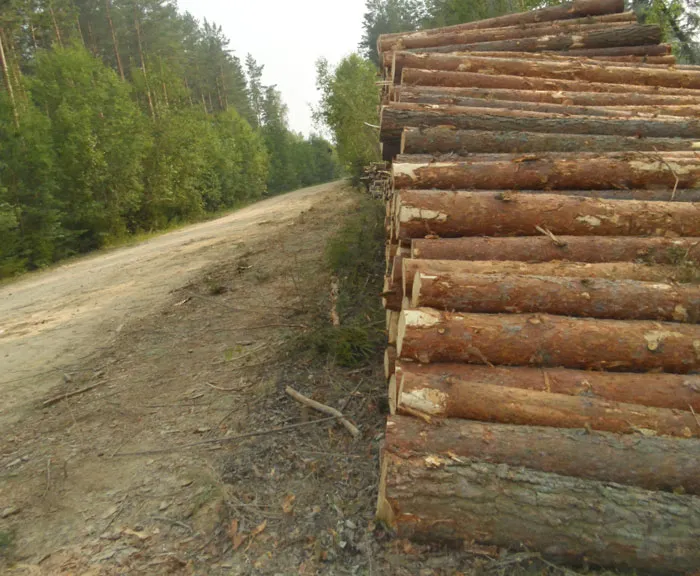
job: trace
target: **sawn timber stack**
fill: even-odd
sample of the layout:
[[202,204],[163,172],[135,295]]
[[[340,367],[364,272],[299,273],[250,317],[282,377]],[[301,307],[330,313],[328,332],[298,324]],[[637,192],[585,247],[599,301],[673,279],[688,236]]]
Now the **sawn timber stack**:
[[700,567],[700,150],[700,68],[677,64],[657,25],[640,25],[620,0],[577,0],[554,7],[443,28],[380,36],[378,47],[385,77],[380,132],[384,159],[390,163],[393,185],[386,204],[387,264],[382,298],[388,314],[385,367],[391,412],[383,452],[377,516],[402,537],[449,542],[471,542],[539,553],[554,560],[668,573],[691,573]]

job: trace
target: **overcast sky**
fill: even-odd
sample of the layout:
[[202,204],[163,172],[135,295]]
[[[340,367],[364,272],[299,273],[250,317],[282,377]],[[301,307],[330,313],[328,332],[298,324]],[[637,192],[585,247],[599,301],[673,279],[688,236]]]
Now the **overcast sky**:
[[308,134],[313,128],[309,105],[317,103],[318,97],[315,85],[315,62],[320,57],[325,57],[335,65],[342,57],[356,50],[362,34],[362,20],[366,0],[177,0],[180,10],[189,12],[201,21],[205,18],[220,25],[231,42],[230,46],[243,63],[247,53],[251,53],[259,64],[264,64],[263,83],[276,84],[289,108],[289,128]]

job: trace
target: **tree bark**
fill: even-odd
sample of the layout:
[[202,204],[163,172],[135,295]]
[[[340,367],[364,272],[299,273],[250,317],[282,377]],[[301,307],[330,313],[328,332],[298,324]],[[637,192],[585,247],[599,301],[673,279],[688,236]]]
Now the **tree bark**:
[[[558,194],[521,194],[505,191],[400,190],[394,233],[401,239],[423,238],[427,236],[452,237],[479,236],[540,236],[542,227],[557,235],[588,236],[700,236],[700,206],[690,202],[676,202],[596,199]],[[398,277],[395,273],[392,281],[397,282]]]
[[416,239],[412,241],[412,258],[418,258],[436,260],[453,260],[547,262],[563,260],[580,263],[629,262],[680,266],[686,263],[700,262],[700,238],[648,238],[626,237],[569,236],[557,238],[565,245],[561,246],[544,237],[495,238]]
[[[401,85],[408,86],[456,87],[477,88],[493,88],[521,90],[557,91],[562,90],[578,92],[615,93],[627,94],[631,92],[629,85],[623,84],[621,79],[617,79],[618,83],[598,82],[532,77],[523,77],[516,75],[500,74],[496,75],[474,72],[460,71],[456,72],[408,68],[403,68]],[[688,89],[637,85],[634,89],[634,93],[645,94],[675,95],[686,96],[697,96],[697,91]]]
[[423,128],[409,128],[403,130],[400,154],[418,154],[431,153],[467,155],[474,153],[524,153],[547,152],[576,152],[582,150],[597,152],[630,151],[676,151],[697,149],[700,145],[698,140],[675,138],[639,138],[631,136],[543,133],[516,131],[507,131],[461,130],[445,127]]
[[664,187],[671,191],[686,188],[700,187],[700,160],[691,153],[681,152],[648,153],[634,152],[630,153],[573,154],[568,156],[564,153],[546,153],[528,156],[502,154],[501,159],[475,160],[466,156],[461,160],[430,163],[394,162],[393,167],[394,184],[396,188],[433,189],[474,189],[497,190],[538,189],[574,189],[607,190],[615,188],[649,189]]
[[605,63],[618,62],[624,62],[646,64],[672,65],[676,63],[676,59],[671,53],[671,46],[667,44],[655,44],[653,45],[631,46],[597,49],[572,50],[552,52],[512,52],[506,51],[497,53],[489,52],[472,52],[471,55],[481,57],[490,57],[524,59],[570,61],[577,58],[584,58]]
[[448,127],[465,130],[504,131],[515,131],[568,134],[594,134],[639,137],[686,138],[700,138],[700,120],[675,117],[651,118],[630,117],[574,116],[530,111],[481,107],[439,106],[427,104],[395,103],[381,108],[381,140],[400,139],[405,128],[412,127]]
[[404,258],[401,278],[404,294],[409,295],[413,294],[413,284],[417,272],[430,276],[472,274],[506,274],[582,278],[591,278],[607,280],[632,280],[644,282],[679,282],[678,269],[673,266],[648,265],[629,262],[605,262],[597,263],[563,262],[559,261],[543,262],[503,261],[436,260]]
[[431,426],[417,419],[403,416],[391,416],[388,421],[385,439],[385,450],[402,458],[409,458],[426,454],[434,454],[447,457],[472,458],[495,464],[503,464],[567,476],[635,486],[651,490],[681,491],[686,494],[700,494],[700,442],[696,439],[659,438],[649,437],[642,438],[599,431],[595,433],[579,430],[488,423],[462,420],[447,420],[439,427]]
[[660,56],[672,54],[672,48],[669,43],[661,44],[637,46],[615,47],[595,49],[578,49],[563,51],[558,55],[565,57],[588,57],[592,58],[609,57],[615,58],[622,56]]
[[623,94],[615,93],[548,91],[446,87],[399,86],[396,93],[399,102],[406,103],[432,103],[458,106],[462,98],[490,100],[502,100],[520,102],[549,103],[595,107],[633,106],[674,106],[685,105],[700,106],[700,96],[682,96],[634,93]]
[[396,349],[394,345],[390,345],[385,349],[384,362],[385,377],[388,381],[395,373],[396,357]]
[[388,43],[394,42],[400,39],[405,43],[410,38],[435,36],[443,34],[463,31],[526,25],[542,22],[550,22],[588,17],[597,17],[624,12],[624,2],[620,0],[574,0],[574,1],[547,8],[512,14],[450,26],[415,32],[386,34],[381,35],[378,39],[378,52],[386,51]]
[[427,363],[436,362],[463,362],[500,365],[525,365],[625,371],[639,371],[660,370],[678,373],[690,373],[700,370],[700,325],[652,322],[571,318],[541,314],[503,314],[493,315],[446,312],[425,308],[414,310],[403,310],[400,315],[397,349],[399,357]]
[[449,457],[428,454],[406,459],[386,450],[383,454],[377,517],[398,532],[398,537],[459,544],[470,542],[537,551],[552,559],[652,570],[663,573],[690,573],[700,565],[700,500],[690,495],[678,495],[541,472],[478,461],[457,462]]
[[449,363],[427,364],[398,360],[393,367],[400,380],[404,375],[412,376],[403,388],[407,395],[411,393],[410,382],[423,380],[437,383],[474,382],[509,388],[514,388],[648,406],[686,411],[691,407],[696,411],[700,411],[700,375],[687,375],[652,373],[643,374],[572,370],[561,368],[496,367],[468,364]]
[[384,308],[388,310],[399,311],[401,310],[403,295],[401,290],[401,286],[396,286],[392,284],[390,276],[385,276],[382,295],[382,303]]
[[543,313],[567,316],[629,320],[655,320],[697,323],[700,318],[700,286],[618,280],[566,277],[501,274],[445,273],[436,275],[419,272],[415,277],[411,297],[411,306],[475,313]]

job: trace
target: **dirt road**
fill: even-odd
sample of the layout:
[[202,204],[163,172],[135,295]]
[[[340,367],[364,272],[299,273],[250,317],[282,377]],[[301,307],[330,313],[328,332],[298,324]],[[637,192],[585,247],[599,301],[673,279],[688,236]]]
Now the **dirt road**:
[[0,287],[0,390],[3,400],[0,410],[0,428],[18,419],[29,405],[44,397],[49,390],[71,374],[72,369],[77,362],[110,345],[125,323],[138,318],[159,305],[170,291],[185,284],[199,271],[214,263],[246,249],[246,244],[292,220],[339,184],[333,183],[305,189],[263,201],[219,219],[187,227],[152,239],[137,245],[91,256],[45,272],[30,275],[16,282]]

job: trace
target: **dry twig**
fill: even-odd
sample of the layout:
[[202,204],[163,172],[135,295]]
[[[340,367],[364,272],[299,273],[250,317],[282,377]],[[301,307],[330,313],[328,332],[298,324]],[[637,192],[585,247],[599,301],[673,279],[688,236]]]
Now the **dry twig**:
[[102,381],[90,385],[75,391],[63,394],[49,399],[43,402],[41,406],[46,407],[53,405],[62,401],[69,398],[82,394],[104,384],[107,381]]
[[336,409],[315,401],[301,394],[290,387],[287,387],[285,391],[291,397],[297,401],[318,411],[338,418],[339,420],[352,436],[356,438],[360,435],[359,429],[343,416],[341,412]]
[[564,247],[568,244],[557,237],[549,230],[538,225],[535,227],[537,231],[546,236],[550,238],[554,244],[558,247]]

